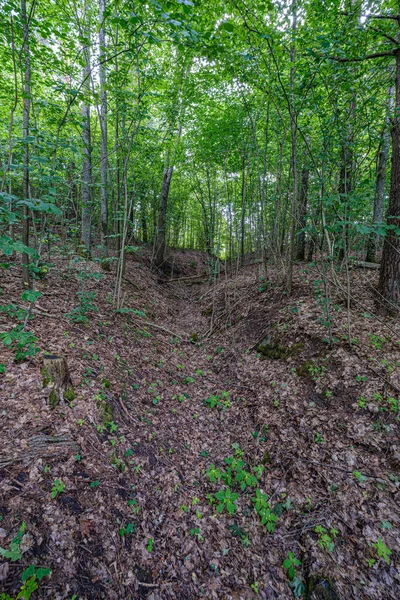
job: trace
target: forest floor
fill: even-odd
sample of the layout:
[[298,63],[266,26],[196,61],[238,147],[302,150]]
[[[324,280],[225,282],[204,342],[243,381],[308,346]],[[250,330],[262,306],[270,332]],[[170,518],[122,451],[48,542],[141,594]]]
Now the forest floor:
[[[399,503],[400,455],[398,408],[400,381],[399,324],[393,319],[375,315],[373,293],[376,271],[351,270],[351,346],[348,339],[348,314],[342,294],[331,284],[328,316],[321,277],[316,266],[296,265],[292,297],[284,295],[279,271],[270,268],[268,285],[259,281],[257,265],[250,265],[212,286],[204,279],[186,279],[206,272],[206,255],[190,251],[174,254],[174,283],[150,270],[150,251],[143,247],[128,260],[122,311],[114,311],[112,298],[116,276],[80,259],[53,258],[54,266],[36,288],[41,294],[28,327],[36,336],[39,354],[15,364],[13,351],[0,347],[0,363],[5,363],[5,373],[0,375],[0,546],[9,551],[0,561],[0,591],[15,598],[21,588],[21,573],[28,567],[51,568],[51,574],[42,578],[32,598],[91,600],[104,599],[192,600],[203,598],[230,599],[291,599],[303,581],[309,598],[392,599],[400,597]],[[77,397],[51,410],[39,367],[44,351],[66,356]],[[20,273],[16,264],[1,273],[2,305],[21,305]],[[92,309],[86,305],[87,323],[74,322],[68,316],[78,304],[78,291],[92,292]],[[254,501],[256,488],[269,495],[263,526]],[[0,330],[9,330],[17,321],[5,312],[0,313]],[[282,566],[291,551],[300,562],[292,573]],[[264,338],[265,357],[254,347]],[[334,344],[328,344],[330,322]]]

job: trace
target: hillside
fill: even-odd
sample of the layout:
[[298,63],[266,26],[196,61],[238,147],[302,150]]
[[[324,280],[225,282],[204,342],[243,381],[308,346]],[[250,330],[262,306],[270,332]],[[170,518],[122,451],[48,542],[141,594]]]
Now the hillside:
[[[211,283],[206,276],[206,254],[197,251],[175,252],[173,278],[150,270],[150,251],[143,246],[128,259],[123,289],[123,308],[113,309],[114,273],[101,270],[97,263],[56,256],[53,268],[35,286],[40,295],[25,328],[35,335],[39,353],[14,363],[15,352],[1,345],[0,358],[6,369],[0,376],[1,413],[0,460],[0,547],[17,551],[4,556],[0,565],[0,598],[17,597],[23,570],[30,566],[52,570],[39,581],[33,598],[97,600],[104,599],[192,600],[200,598],[231,599],[289,599],[305,585],[305,597],[349,600],[400,598],[399,525],[400,446],[398,432],[398,402],[400,389],[398,323],[375,314],[372,290],[377,272],[353,269],[350,274],[353,300],[348,314],[341,292],[332,284],[328,309],[324,299],[323,281],[315,265],[297,264],[291,298],[283,293],[281,272],[271,267],[267,282],[259,280],[259,264],[250,264]],[[75,394],[53,408],[48,404],[52,386],[43,387],[43,358],[46,354],[66,356]],[[1,332],[18,323],[17,306],[24,311],[18,267],[11,262],[1,281],[3,311],[0,315]],[[286,561],[291,551],[300,562],[292,573]],[[348,339],[348,317],[351,329],[351,345]]]

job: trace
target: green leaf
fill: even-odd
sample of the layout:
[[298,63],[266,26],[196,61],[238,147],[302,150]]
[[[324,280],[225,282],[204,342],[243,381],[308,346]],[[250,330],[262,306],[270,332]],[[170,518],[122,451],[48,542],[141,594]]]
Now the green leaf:
[[45,577],[50,575],[51,573],[51,572],[50,568],[38,568],[36,572],[36,576],[38,580],[39,581]]
[[24,582],[35,574],[35,567],[34,565],[30,565],[27,569],[24,570],[21,576],[21,581]]

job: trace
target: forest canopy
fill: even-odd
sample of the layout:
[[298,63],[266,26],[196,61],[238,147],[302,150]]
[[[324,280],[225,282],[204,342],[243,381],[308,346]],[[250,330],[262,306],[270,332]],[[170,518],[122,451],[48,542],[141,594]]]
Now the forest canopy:
[[[71,239],[89,256],[94,245],[107,260],[110,247],[118,253],[114,258],[121,263],[133,239],[154,244],[154,262],[161,266],[167,246],[207,250],[210,256],[234,260],[255,252],[263,261],[285,259],[289,289],[293,260],[314,257],[319,250],[333,257],[355,257],[373,263],[384,245],[379,287],[381,296],[391,305],[399,300],[399,223],[398,172],[400,168],[398,119],[399,17],[397,3],[353,0],[316,2],[204,1],[181,0],[161,2],[87,1],[27,2],[1,1],[1,173],[1,247],[4,253],[22,253],[24,282],[27,286],[44,241],[51,243],[53,235]],[[391,135],[393,166],[390,173],[389,159]]]

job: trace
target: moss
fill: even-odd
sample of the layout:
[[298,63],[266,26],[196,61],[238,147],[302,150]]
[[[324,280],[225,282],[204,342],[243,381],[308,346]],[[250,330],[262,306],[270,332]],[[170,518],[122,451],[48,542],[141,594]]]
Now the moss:
[[310,370],[313,366],[313,362],[310,360],[303,363],[298,367],[296,368],[296,372],[298,376],[302,377],[306,377],[310,376]]
[[66,389],[63,394],[64,398],[67,402],[70,402],[74,400],[76,396],[75,392],[72,386],[71,388]]
[[49,398],[49,404],[51,408],[55,408],[57,405],[59,401],[59,396],[55,388],[53,388],[50,393]]
[[51,382],[51,378],[47,371],[43,366],[40,371],[42,376],[42,380],[43,388],[47,387],[50,383]]
[[300,353],[304,348],[305,344],[302,342],[297,342],[290,347],[290,354],[293,355]]
[[113,420],[113,412],[112,405],[104,398],[99,397],[97,396],[96,398],[98,407],[100,412],[100,416],[102,424],[105,425]]
[[339,596],[338,596],[334,587],[332,583],[329,579],[317,576],[310,576],[307,581],[306,600],[339,600]]
[[109,258],[105,258],[100,261],[100,265],[101,269],[108,272],[111,271],[111,259]]
[[276,360],[286,358],[293,355],[298,354],[304,347],[304,343],[300,342],[296,343],[291,346],[285,346],[281,344],[275,336],[268,335],[264,340],[257,345],[256,350],[260,353],[267,358]]
[[272,462],[272,460],[269,452],[267,451],[266,451],[263,456],[262,464],[271,464]]

